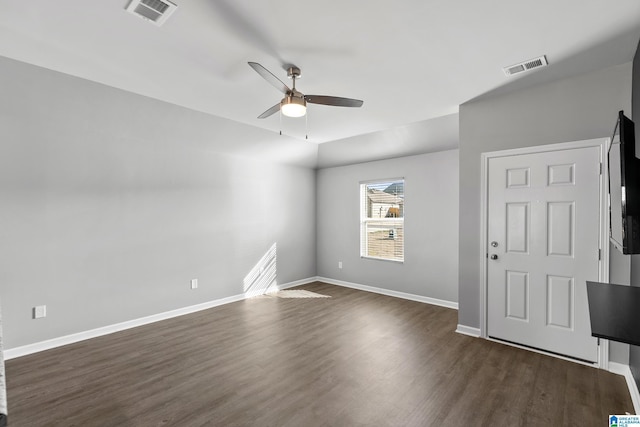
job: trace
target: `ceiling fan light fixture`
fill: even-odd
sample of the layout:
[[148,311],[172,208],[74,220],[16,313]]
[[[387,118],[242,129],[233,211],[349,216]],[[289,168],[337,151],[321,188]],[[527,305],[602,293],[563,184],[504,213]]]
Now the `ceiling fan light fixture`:
[[285,116],[290,117],[303,117],[306,113],[306,102],[304,98],[293,96],[286,95],[281,102],[281,111]]

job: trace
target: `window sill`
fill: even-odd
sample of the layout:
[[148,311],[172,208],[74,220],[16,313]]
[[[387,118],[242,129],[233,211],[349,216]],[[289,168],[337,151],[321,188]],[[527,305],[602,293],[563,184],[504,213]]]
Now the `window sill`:
[[398,260],[383,258],[367,256],[362,256],[361,254],[360,258],[363,259],[365,259],[381,261],[389,262],[399,264],[404,264],[404,260]]

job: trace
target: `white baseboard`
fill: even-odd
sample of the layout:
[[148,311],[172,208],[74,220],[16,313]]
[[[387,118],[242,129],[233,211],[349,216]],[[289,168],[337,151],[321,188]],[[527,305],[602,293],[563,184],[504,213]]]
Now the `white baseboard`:
[[624,376],[631,396],[634,407],[635,414],[640,414],[640,394],[636,383],[634,379],[629,366],[624,364],[613,362],[609,362],[609,371],[616,374]]
[[458,324],[455,332],[461,334],[470,336],[475,337],[477,338],[481,336],[481,332],[479,328],[476,328]]
[[[156,322],[196,312],[245,299],[256,295],[250,294],[240,294],[173,310],[94,329],[9,349],[5,349],[3,353],[5,361],[16,358],[97,337]],[[274,286],[268,288],[269,291],[285,289],[318,281],[341,286],[372,292],[389,296],[457,309],[458,303],[395,291],[315,276],[309,278]]]
[[[232,296],[223,298],[148,316],[119,323],[43,341],[18,347],[3,350],[4,359],[7,360],[39,352],[97,337],[152,323],[200,311],[249,298],[256,295],[242,294]],[[273,286],[269,288],[270,291],[275,289],[280,290],[302,285],[316,281],[316,277],[312,277],[280,285]]]
[[391,290],[343,281],[333,279],[324,277],[316,277],[316,280],[329,284],[351,288],[375,293],[393,297],[425,303],[458,310],[458,303],[450,301],[437,299],[428,297]]
[[304,279],[295,281],[280,285],[277,285],[277,290],[282,290],[290,288],[307,284],[317,281],[317,277],[314,277],[316,276]]

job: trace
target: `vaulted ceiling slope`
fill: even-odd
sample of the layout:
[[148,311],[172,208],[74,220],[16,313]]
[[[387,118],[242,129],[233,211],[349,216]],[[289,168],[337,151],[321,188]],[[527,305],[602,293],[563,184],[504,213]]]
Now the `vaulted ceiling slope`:
[[[640,3],[636,0],[541,0],[518,3],[511,0],[476,1],[422,0],[347,2],[340,0],[305,2],[290,0],[173,0],[179,7],[163,26],[156,26],[125,11],[128,0],[91,1],[83,0],[4,0],[0,6],[0,55],[275,132],[282,129],[285,134],[319,143],[338,140],[455,114],[463,102],[521,80],[556,79],[594,69],[631,61],[640,33]],[[365,100],[363,108],[337,108],[311,104],[306,119],[280,119],[278,113],[263,121],[256,117],[282,97],[247,65],[248,61],[257,61],[286,81],[285,64],[295,64],[303,70],[297,87],[305,93],[345,96]],[[512,77],[505,77],[501,68],[541,55],[546,55],[550,66]]]

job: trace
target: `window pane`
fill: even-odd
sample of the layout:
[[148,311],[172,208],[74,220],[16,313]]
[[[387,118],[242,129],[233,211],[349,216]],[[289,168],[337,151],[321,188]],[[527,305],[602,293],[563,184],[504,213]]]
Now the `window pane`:
[[365,256],[402,261],[404,257],[404,227],[403,222],[395,222],[369,220],[365,224],[366,245],[367,251]]
[[365,199],[365,218],[400,218],[404,217],[404,181],[386,181],[388,182],[370,183],[365,185],[367,197]]

